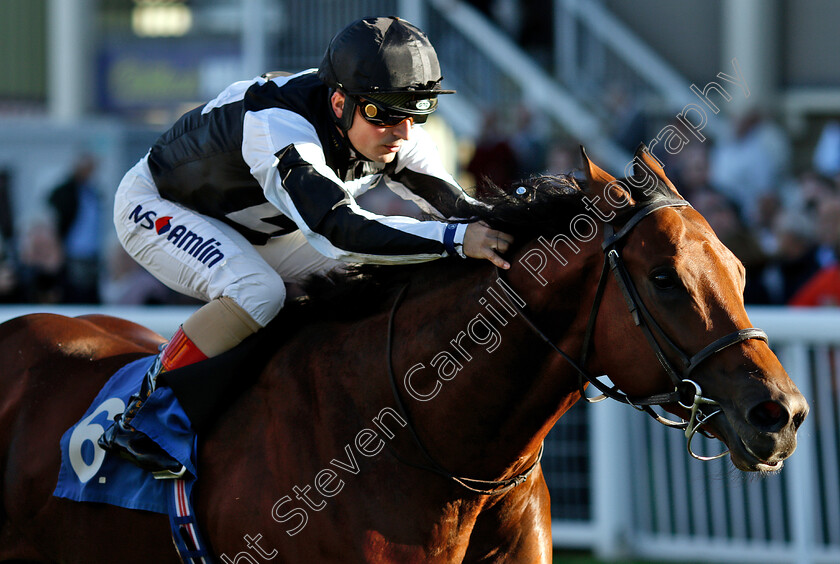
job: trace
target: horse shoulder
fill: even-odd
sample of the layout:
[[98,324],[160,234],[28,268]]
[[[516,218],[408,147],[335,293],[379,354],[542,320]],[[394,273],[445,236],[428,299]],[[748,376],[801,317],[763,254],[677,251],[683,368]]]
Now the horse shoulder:
[[495,500],[490,500],[477,519],[472,533],[465,561],[523,562],[548,564],[552,559],[551,521],[549,493],[540,466],[526,482]]
[[130,332],[117,330],[116,324],[108,330],[88,320],[40,313],[22,316],[0,324],[0,356],[5,364],[0,374],[0,429],[7,430],[17,428],[27,433],[55,422],[55,428],[49,430],[60,436],[84,411],[108,377],[123,365],[150,352],[148,342],[134,343]]

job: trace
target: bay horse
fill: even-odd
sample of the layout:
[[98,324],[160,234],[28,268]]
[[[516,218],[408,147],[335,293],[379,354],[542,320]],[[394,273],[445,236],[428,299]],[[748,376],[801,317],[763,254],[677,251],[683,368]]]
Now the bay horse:
[[[196,510],[213,551],[223,562],[350,563],[550,562],[552,548],[548,492],[539,463],[541,444],[553,425],[582,395],[591,380],[609,396],[662,416],[661,409],[683,419],[689,437],[699,430],[726,443],[733,465],[742,471],[777,472],[796,446],[796,433],[809,407],[770,349],[762,331],[751,327],[743,303],[744,269],[704,220],[679,194],[653,156],[642,146],[634,157],[633,175],[617,180],[583,156],[585,178],[536,177],[492,197],[482,219],[517,236],[509,271],[500,272],[487,262],[452,258],[410,267],[385,267],[352,277],[364,283],[334,282],[334,294],[292,305],[282,323],[298,323],[293,336],[282,342],[263,341],[272,350],[255,383],[239,394],[201,439]],[[80,417],[109,376],[126,362],[155,352],[163,338],[130,322],[103,316],[72,318],[36,313],[0,325],[0,473],[0,562],[177,562],[165,516],[104,505],[73,502],[51,496],[59,468],[59,436]],[[611,386],[594,375],[610,375]]]

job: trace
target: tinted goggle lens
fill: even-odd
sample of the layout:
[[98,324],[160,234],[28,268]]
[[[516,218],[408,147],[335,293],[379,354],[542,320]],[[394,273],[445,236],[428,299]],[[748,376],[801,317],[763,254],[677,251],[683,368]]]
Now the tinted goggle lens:
[[425,108],[420,108],[426,113],[412,113],[404,112],[391,108],[387,108],[370,100],[359,98],[358,103],[361,113],[365,120],[374,125],[382,127],[392,127],[398,125],[407,119],[411,119],[413,123],[421,124],[426,122],[428,116],[436,107],[437,99],[420,100],[414,105],[419,105],[424,102]]

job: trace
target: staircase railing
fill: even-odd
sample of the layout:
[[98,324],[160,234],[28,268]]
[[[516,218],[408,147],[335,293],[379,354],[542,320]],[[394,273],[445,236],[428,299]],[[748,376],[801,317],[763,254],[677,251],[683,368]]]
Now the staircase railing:
[[432,38],[447,74],[447,83],[458,89],[460,97],[475,108],[515,108],[521,104],[539,111],[571,136],[586,145],[589,151],[609,166],[624,167],[631,156],[609,138],[603,125],[591,110],[579,102],[575,95],[534,62],[512,39],[475,10],[463,2],[448,0],[427,0],[428,9],[420,24]]
[[[599,161],[616,170],[622,170],[630,158],[628,150],[619,146],[610,135],[615,116],[606,109],[605,93],[611,84],[620,84],[628,89],[645,110],[655,108],[664,118],[666,111],[675,114],[692,99],[689,84],[597,0],[553,0],[552,27],[554,61],[542,66],[501,29],[465,2],[458,0],[358,0],[351,2],[328,2],[324,0],[287,0],[284,4],[286,25],[280,34],[277,56],[281,68],[302,68],[319,64],[325,44],[335,29],[363,13],[396,13],[416,23],[429,34],[440,56],[448,86],[459,90],[459,95],[443,99],[439,110],[458,134],[474,138],[479,135],[484,109],[516,110],[520,105],[526,106],[572,138],[584,144]],[[711,134],[719,124],[709,119],[708,130]]]

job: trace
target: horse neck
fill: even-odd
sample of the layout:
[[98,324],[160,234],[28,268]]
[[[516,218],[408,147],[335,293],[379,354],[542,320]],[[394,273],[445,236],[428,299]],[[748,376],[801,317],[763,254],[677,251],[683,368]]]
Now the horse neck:
[[531,297],[544,310],[531,312],[536,320],[548,321],[551,339],[574,356],[579,352],[588,311],[581,311],[594,292],[594,282],[583,271],[597,251],[597,245],[571,258],[552,285],[563,290],[539,297],[531,295],[539,283],[516,266],[501,283],[492,267],[480,268],[436,290],[409,297],[396,313],[393,349],[394,376],[416,430],[430,452],[449,470],[483,478],[496,478],[515,474],[529,464],[552,425],[579,398],[576,373],[522,320],[522,312],[514,303],[532,305]]

